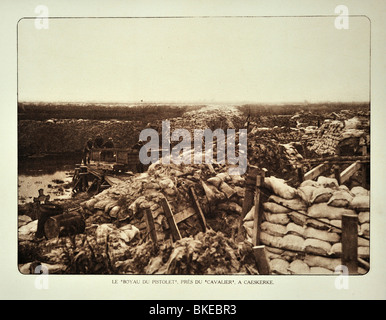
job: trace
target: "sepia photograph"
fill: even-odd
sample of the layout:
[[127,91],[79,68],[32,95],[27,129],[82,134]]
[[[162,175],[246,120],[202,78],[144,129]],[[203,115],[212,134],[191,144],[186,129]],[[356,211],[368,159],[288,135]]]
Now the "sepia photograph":
[[66,275],[273,275],[290,277],[297,275],[366,275],[371,268],[370,205],[370,180],[371,44],[370,39],[371,21],[365,16],[346,16],[344,5],[337,9],[340,14],[328,16],[144,17],[45,17],[45,7],[40,5],[37,18],[21,18],[17,25],[17,208],[17,256],[19,272],[24,275],[44,273]]

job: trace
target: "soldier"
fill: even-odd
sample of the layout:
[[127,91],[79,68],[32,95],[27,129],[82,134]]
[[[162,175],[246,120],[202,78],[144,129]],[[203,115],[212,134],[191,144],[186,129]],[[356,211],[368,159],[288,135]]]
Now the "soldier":
[[97,148],[102,148],[104,143],[104,141],[101,135],[99,134],[98,134],[95,139],[94,143],[94,147]]
[[114,148],[114,144],[113,139],[114,138],[110,137],[109,136],[108,141],[106,141],[103,145],[104,148]]
[[93,147],[93,143],[91,138],[89,138],[85,145],[83,152],[83,162],[85,165],[90,163],[90,154],[91,150]]

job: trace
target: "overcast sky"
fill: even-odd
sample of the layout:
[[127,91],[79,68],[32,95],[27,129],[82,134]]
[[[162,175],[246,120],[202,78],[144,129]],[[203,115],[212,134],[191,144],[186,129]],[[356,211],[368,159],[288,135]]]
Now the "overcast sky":
[[366,17],[350,17],[348,30],[335,29],[334,17],[273,17],[261,18],[121,18],[49,19],[49,29],[36,29],[33,19],[22,19],[18,26],[18,92],[20,101],[86,101],[109,102],[221,102],[270,102],[369,101],[370,27],[370,23]]

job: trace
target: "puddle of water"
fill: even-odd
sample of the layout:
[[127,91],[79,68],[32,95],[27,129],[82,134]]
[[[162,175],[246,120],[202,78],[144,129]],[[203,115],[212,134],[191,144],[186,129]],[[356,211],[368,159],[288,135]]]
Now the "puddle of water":
[[43,189],[45,195],[50,195],[50,200],[67,199],[71,197],[72,193],[72,189],[70,184],[72,181],[72,173],[67,171],[58,171],[52,174],[43,174],[38,176],[24,175],[19,175],[18,180],[18,196],[19,204],[23,204],[27,203],[32,202],[34,197],[37,197],[39,193],[38,190]]

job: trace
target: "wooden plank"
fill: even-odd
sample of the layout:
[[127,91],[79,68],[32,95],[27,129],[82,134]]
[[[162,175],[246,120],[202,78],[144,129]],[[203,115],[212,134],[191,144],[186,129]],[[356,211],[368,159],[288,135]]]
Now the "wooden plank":
[[150,235],[151,239],[155,246],[156,244],[157,246],[157,236],[154,223],[154,220],[151,212],[150,209],[146,209],[145,211],[145,215],[147,224],[147,228],[148,232]]
[[325,171],[327,170],[327,163],[323,163],[321,164],[304,174],[304,180],[312,180],[319,176],[320,175]]
[[361,167],[360,162],[358,161],[356,161],[344,170],[340,175],[340,181],[342,184],[351,178]]
[[199,204],[199,202],[195,191],[193,187],[190,187],[190,196],[192,200],[193,204],[193,206],[198,217],[201,225],[204,232],[206,232],[207,228],[207,226],[206,219],[202,210]]
[[256,178],[256,188],[254,205],[255,205],[254,213],[253,226],[252,243],[255,247],[256,246],[260,244],[260,228],[262,220],[262,211],[261,196],[261,192],[260,188],[263,186],[264,176],[265,172],[262,172],[263,175],[258,175]]
[[168,221],[169,226],[171,230],[173,237],[175,241],[179,240],[182,238],[176,222],[173,215],[172,211],[168,202],[166,198],[161,198],[161,204],[163,208],[164,212],[165,215]]
[[253,251],[256,263],[256,266],[258,271],[260,275],[268,275],[271,273],[269,263],[267,257],[265,253],[265,246],[263,245],[259,245],[261,246],[255,246],[253,247]]
[[181,211],[175,214],[174,215],[174,219],[176,223],[177,224],[189,218],[190,217],[195,215],[196,213],[194,209],[195,208],[188,208],[186,209]]
[[349,274],[358,274],[358,215],[352,215],[344,214],[342,217],[342,234],[341,238],[342,246],[342,255],[341,259],[342,261],[342,265],[347,266]]

